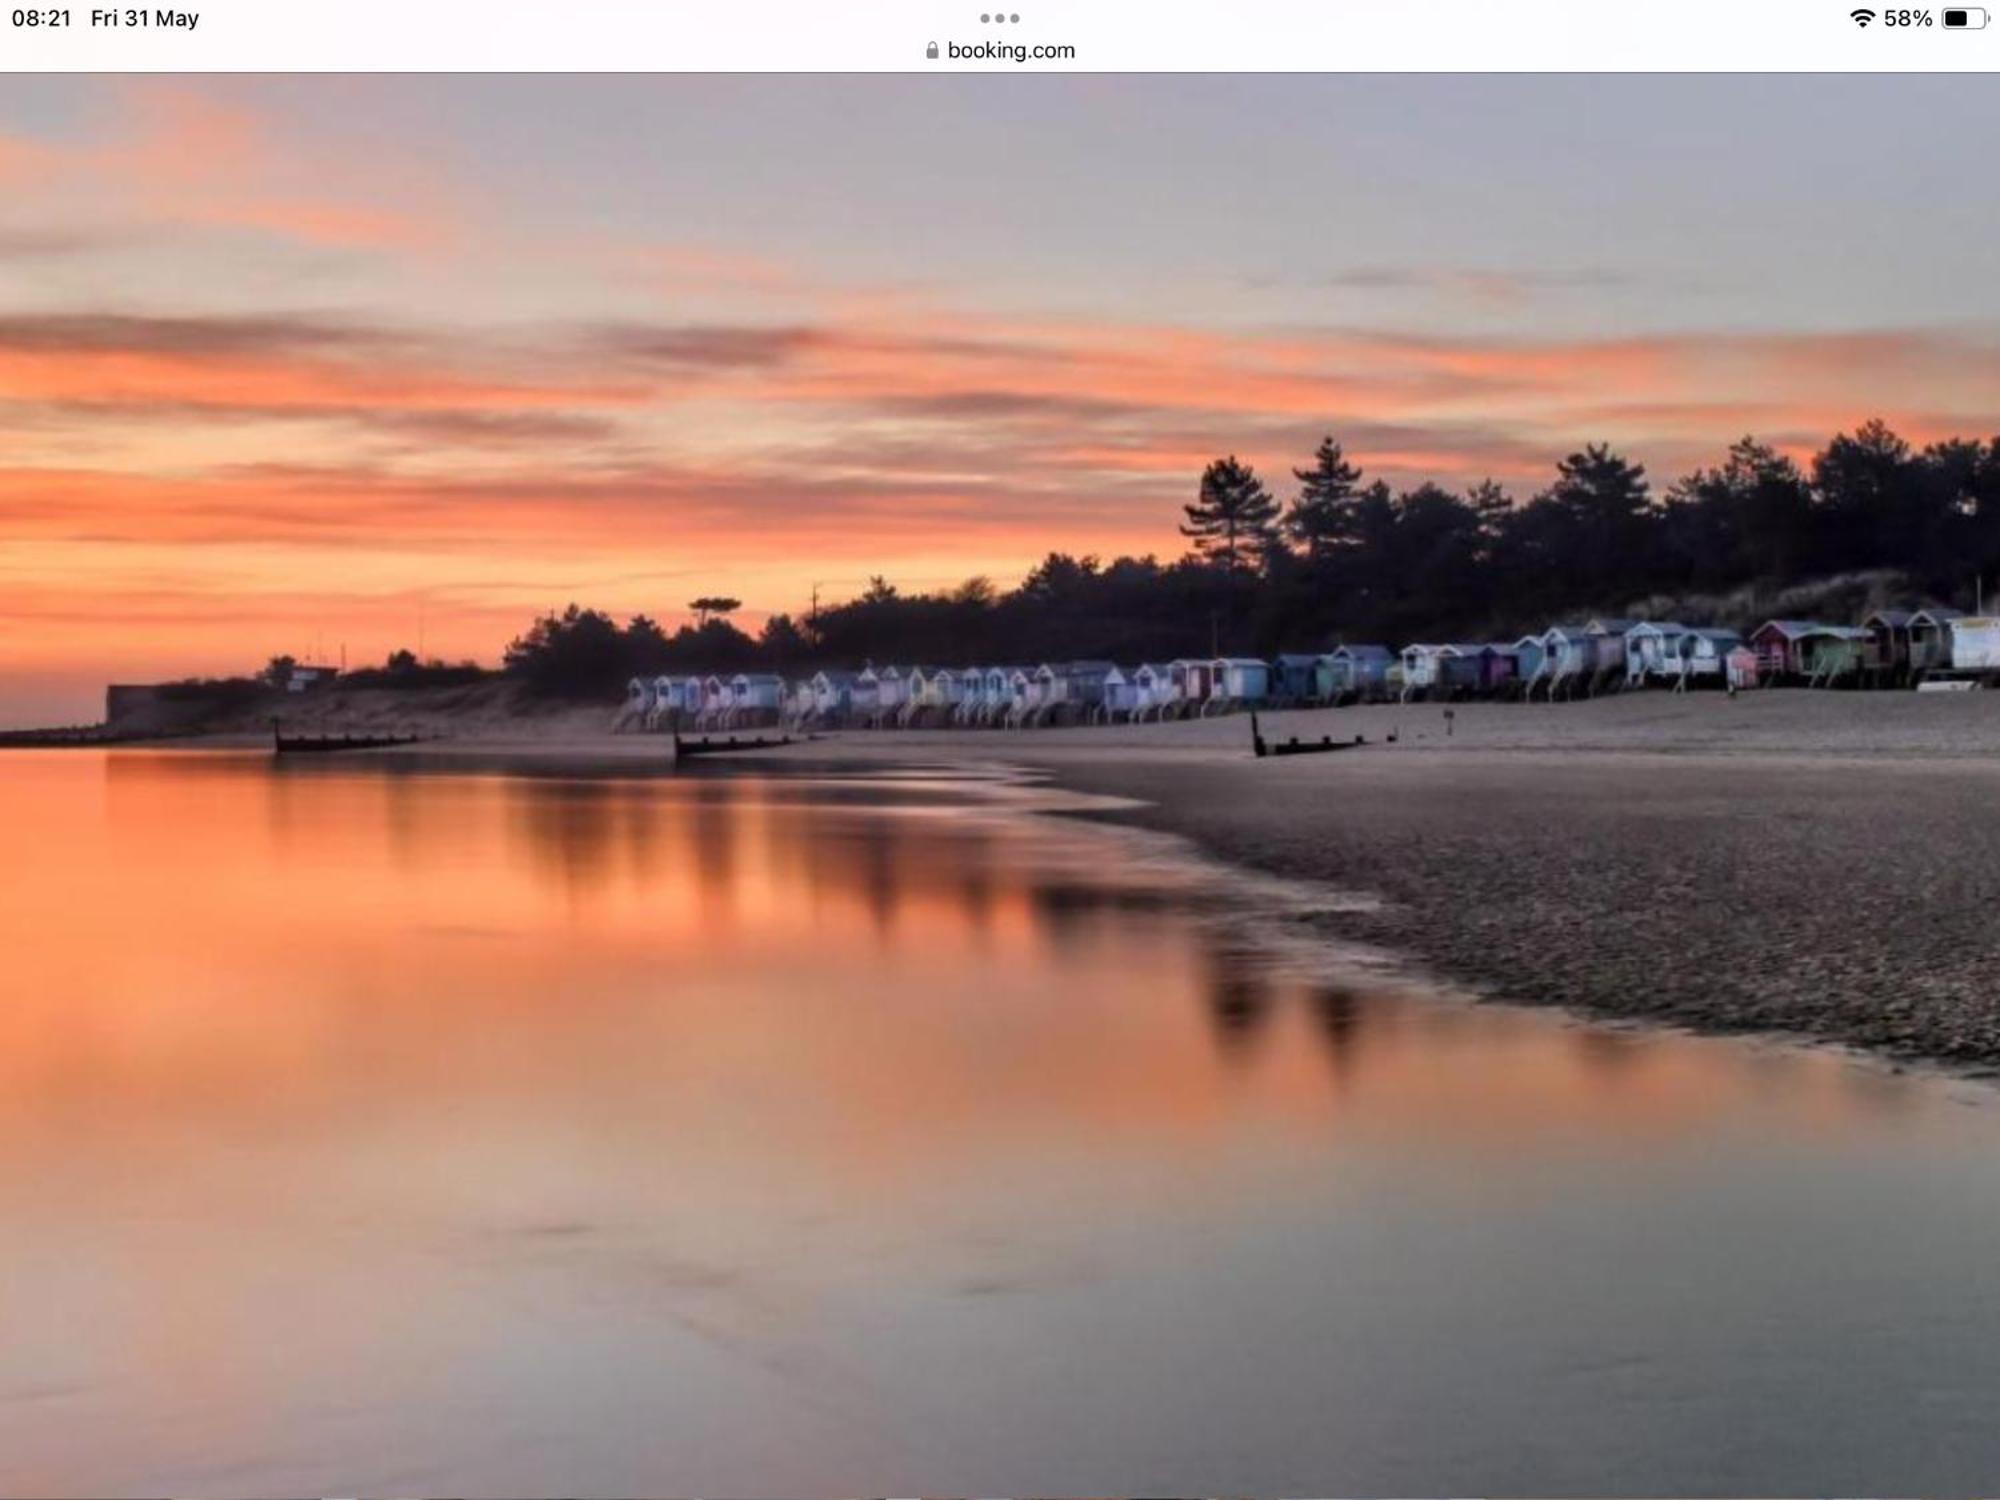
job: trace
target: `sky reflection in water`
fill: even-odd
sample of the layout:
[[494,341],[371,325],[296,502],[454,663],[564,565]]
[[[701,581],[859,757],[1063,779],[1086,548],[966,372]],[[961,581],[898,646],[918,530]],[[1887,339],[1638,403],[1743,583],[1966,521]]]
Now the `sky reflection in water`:
[[1275,897],[1103,830],[1000,811],[945,784],[700,776],[629,782],[380,773],[358,765],[277,774],[258,756],[23,754],[0,763],[8,988],[0,1024],[0,1490],[16,1491],[1079,1491],[1555,1489],[1951,1489],[2000,1465],[1985,1413],[2000,1365],[2000,1311],[1987,1269],[2000,1242],[2000,1126],[1981,1086],[1900,1078],[1828,1055],[1596,1030],[1545,1015],[1413,997],[1335,953],[1269,943]]

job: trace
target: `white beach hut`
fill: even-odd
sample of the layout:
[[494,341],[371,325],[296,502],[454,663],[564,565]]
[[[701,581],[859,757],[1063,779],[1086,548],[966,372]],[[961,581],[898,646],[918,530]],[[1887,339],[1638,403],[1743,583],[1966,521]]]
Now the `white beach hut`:
[[786,680],[784,695],[784,722],[794,726],[803,725],[811,719],[814,711],[815,695],[813,680],[809,675]]
[[1042,688],[1039,675],[1040,668],[1016,667],[1008,671],[1006,705],[1003,717],[1007,727],[1019,727],[1028,722],[1041,702]]
[[957,697],[951,713],[951,722],[957,725],[969,725],[978,723],[985,706],[986,669],[979,666],[969,666],[957,672]]
[[721,726],[729,715],[733,697],[730,679],[718,674],[711,674],[701,679],[701,703],[699,727],[712,728]]
[[1001,665],[984,668],[980,707],[977,716],[977,722],[984,725],[997,725],[1005,721],[1013,702],[1013,682],[1016,668]]
[[910,697],[910,670],[896,665],[891,665],[880,669],[877,675],[876,717],[879,724],[897,723]]
[[1131,673],[1114,665],[1106,674],[1104,681],[1103,698],[1095,716],[1105,722],[1129,721],[1135,717],[1139,703],[1139,688],[1135,678],[1136,669]]
[[1649,681],[1673,679],[1680,675],[1681,645],[1690,632],[1687,626],[1671,622],[1642,621],[1632,627],[1624,637],[1626,682],[1631,686],[1641,685]]
[[1743,637],[1735,630],[1707,627],[1691,627],[1679,641],[1673,671],[1676,690],[1707,682],[1720,683],[1726,682],[1730,655],[1743,644]]
[[1134,704],[1131,717],[1135,720],[1165,717],[1173,703],[1174,683],[1171,663],[1146,663],[1138,667],[1132,675]]
[[653,729],[668,729],[677,721],[681,700],[681,678],[667,674],[662,674],[654,678],[654,703],[648,718],[647,727]]
[[754,727],[776,724],[784,705],[785,686],[782,678],[775,674],[763,673],[739,673],[730,680],[730,701],[725,720],[730,727]]
[[628,683],[623,705],[614,719],[613,731],[645,726],[654,709],[654,682],[649,677],[633,677]]
[[1986,675],[2000,670],[2000,618],[1981,616],[1959,616],[1949,620],[1951,643],[1950,664],[1953,671]]
[[850,671],[838,670],[823,670],[813,675],[812,684],[814,701],[813,718],[816,723],[827,725],[840,725],[849,721],[853,712],[853,693],[856,674]]
[[1439,660],[1446,648],[1440,644],[1420,644],[1406,645],[1399,654],[1402,667],[1402,700],[1411,701],[1425,697],[1440,686]]
[[870,728],[875,724],[880,704],[881,673],[870,664],[865,666],[853,679],[850,711],[851,721]]

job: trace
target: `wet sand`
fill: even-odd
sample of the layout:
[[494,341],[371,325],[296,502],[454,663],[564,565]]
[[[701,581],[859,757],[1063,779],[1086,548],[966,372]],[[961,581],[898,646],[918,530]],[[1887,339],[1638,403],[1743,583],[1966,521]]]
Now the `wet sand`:
[[1796,691],[1728,699],[1644,694],[1578,706],[1466,705],[1447,723],[1438,707],[1267,716],[1267,737],[1366,734],[1369,747],[1327,756],[1257,761],[1246,754],[1246,720],[1030,735],[846,736],[838,744],[847,757],[902,756],[890,739],[932,737],[938,758],[990,754],[1047,770],[1063,787],[1140,801],[1142,806],[1095,815],[1182,835],[1213,855],[1251,869],[1381,896],[1380,911],[1326,913],[1328,931],[1402,953],[1487,997],[1718,1031],[1780,1031],[1964,1064],[2000,1064],[2000,985],[1993,975],[2000,897],[2000,695],[1833,694]]

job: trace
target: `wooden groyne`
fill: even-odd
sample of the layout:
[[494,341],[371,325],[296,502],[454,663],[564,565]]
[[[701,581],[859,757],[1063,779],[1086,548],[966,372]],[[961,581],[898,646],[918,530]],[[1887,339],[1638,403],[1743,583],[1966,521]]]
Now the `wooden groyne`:
[[1295,735],[1283,741],[1268,742],[1261,732],[1257,715],[1252,713],[1250,723],[1253,755],[1258,758],[1328,753],[1362,747],[1367,741],[1359,734],[1350,739],[1335,740],[1332,736],[1322,736],[1318,741],[1302,740]]
[[104,724],[9,730],[0,730],[0,748],[82,748],[144,743],[175,737],[167,734],[121,731]]
[[274,725],[272,734],[273,752],[278,755],[335,753],[407,746],[426,740],[427,736],[415,733],[347,734],[288,735]]
[[765,736],[709,735],[698,737],[684,737],[676,733],[671,740],[675,760],[782,748],[801,741],[790,735]]

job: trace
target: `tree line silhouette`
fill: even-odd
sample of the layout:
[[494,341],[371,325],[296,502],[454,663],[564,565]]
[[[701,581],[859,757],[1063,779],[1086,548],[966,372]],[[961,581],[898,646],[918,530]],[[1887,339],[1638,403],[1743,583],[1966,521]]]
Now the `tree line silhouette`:
[[1835,437],[1804,466],[1752,437],[1737,441],[1718,464],[1684,476],[1656,496],[1643,467],[1598,443],[1562,458],[1549,485],[1521,501],[1488,479],[1459,492],[1429,481],[1401,491],[1365,475],[1328,436],[1282,498],[1249,465],[1230,455],[1210,462],[1182,516],[1185,556],[1100,558],[1052,552],[1012,591],[977,576],[948,591],[904,593],[879,576],[859,598],[801,616],[774,614],[754,638],[727,620],[735,599],[698,600],[697,623],[669,633],[644,614],[625,623],[578,605],[540,618],[506,649],[505,669],[541,692],[602,696],[636,674],[691,670],[802,670],[874,660],[939,664],[1096,658],[1130,661],[1327,648],[1338,641],[1509,639],[1571,613],[1623,610],[1636,601],[1786,587],[1855,570],[1897,570],[1923,598],[1971,606],[1977,580],[2000,563],[2000,440],[1949,439],[1917,449],[1877,420]]

